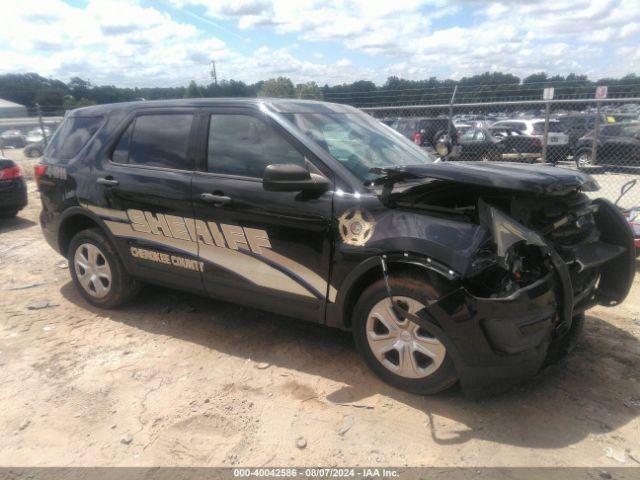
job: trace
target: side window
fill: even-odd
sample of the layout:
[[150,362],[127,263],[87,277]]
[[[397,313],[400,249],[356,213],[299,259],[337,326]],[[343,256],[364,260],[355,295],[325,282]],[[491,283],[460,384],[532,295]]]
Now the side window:
[[129,143],[129,164],[136,165],[154,166],[175,169],[188,169],[186,159],[193,116],[192,114],[154,114],[152,115],[141,115],[136,118],[130,139],[121,138],[117,150],[121,142],[125,141]]
[[304,166],[305,158],[276,131],[269,125],[255,117],[239,114],[212,114],[210,120],[208,143],[208,171],[214,173],[261,178],[266,167],[271,164],[291,163]]
[[113,162],[118,163],[128,163],[129,153],[129,148],[131,135],[134,127],[135,120],[130,123],[130,124],[126,130],[122,134],[112,154],[111,158]]
[[[69,160],[76,156],[95,134],[102,123],[103,118],[95,116],[90,117],[78,116],[74,116],[66,119],[56,132],[48,146],[45,153],[46,156],[56,160]],[[57,162],[61,164],[67,162]]]
[[474,129],[469,129],[465,131],[464,132],[460,137],[460,140],[463,141],[471,141],[474,139],[475,131]]

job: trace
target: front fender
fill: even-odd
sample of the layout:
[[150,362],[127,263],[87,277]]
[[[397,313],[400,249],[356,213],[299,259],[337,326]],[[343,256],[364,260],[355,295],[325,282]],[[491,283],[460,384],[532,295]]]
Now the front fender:
[[460,276],[446,265],[423,255],[407,252],[393,252],[370,256],[361,262],[350,271],[342,282],[334,300],[327,304],[327,325],[347,330],[349,323],[346,308],[362,279],[373,277],[377,279],[382,277],[381,257],[383,254],[392,274],[394,266],[402,265],[418,267],[427,272],[434,272],[454,284]]

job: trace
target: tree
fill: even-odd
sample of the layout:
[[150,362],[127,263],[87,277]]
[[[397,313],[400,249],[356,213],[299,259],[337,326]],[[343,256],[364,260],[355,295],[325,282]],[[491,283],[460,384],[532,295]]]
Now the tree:
[[191,81],[188,86],[184,95],[184,98],[200,98],[203,96],[201,91],[200,89],[194,80],[191,80]]
[[305,83],[296,85],[296,97],[303,99],[323,100],[323,95],[322,91],[315,81]]
[[263,97],[286,97],[290,98],[295,96],[295,88],[291,80],[286,77],[277,77],[279,78],[266,80],[258,92],[258,96]]

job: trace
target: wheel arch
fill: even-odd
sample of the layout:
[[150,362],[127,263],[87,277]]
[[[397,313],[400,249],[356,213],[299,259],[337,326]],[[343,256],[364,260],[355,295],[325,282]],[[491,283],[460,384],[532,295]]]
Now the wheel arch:
[[101,218],[84,208],[80,207],[71,207],[65,211],[60,221],[60,225],[58,229],[58,236],[57,240],[60,253],[66,257],[70,243],[73,237],[80,231],[92,228],[99,228],[117,250],[117,246],[111,233],[104,223]]
[[[337,294],[335,302],[327,306],[327,325],[347,330],[351,330],[351,319],[356,304],[362,293],[373,283],[383,278],[383,274],[379,255],[367,259],[354,268],[345,278]],[[450,270],[444,265],[428,261],[426,257],[419,255],[403,254],[385,254],[389,275],[409,274],[422,277],[427,281],[439,287],[441,291],[448,291],[454,288],[456,276],[449,274]]]

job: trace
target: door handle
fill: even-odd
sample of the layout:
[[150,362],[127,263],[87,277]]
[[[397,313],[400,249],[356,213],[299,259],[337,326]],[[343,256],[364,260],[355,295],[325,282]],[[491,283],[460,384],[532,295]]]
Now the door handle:
[[103,177],[97,179],[97,183],[101,185],[108,186],[116,186],[120,183],[118,181],[110,177]]
[[231,198],[227,196],[221,195],[217,195],[206,193],[202,193],[199,198],[204,202],[208,203],[212,203],[215,205],[223,205],[231,203]]

